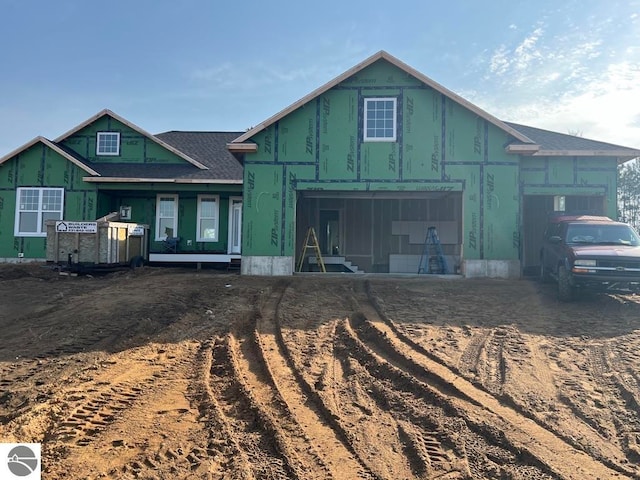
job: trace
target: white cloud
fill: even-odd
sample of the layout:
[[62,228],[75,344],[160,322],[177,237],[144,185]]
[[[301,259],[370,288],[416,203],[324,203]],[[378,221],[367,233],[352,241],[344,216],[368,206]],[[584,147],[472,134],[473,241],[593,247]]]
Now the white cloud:
[[609,65],[601,75],[575,90],[568,90],[558,97],[550,96],[531,96],[507,105],[498,98],[486,97],[482,98],[476,97],[476,101],[490,112],[505,120],[564,133],[579,131],[587,138],[640,149],[640,118],[636,99],[640,98],[640,63],[623,62]]
[[463,96],[502,119],[565,133],[578,130],[587,138],[633,147],[640,148],[638,102],[640,98],[640,52],[632,26],[638,14],[626,15],[626,22],[620,17],[593,14],[587,22],[574,25],[569,21],[562,25],[537,23],[527,33],[520,29],[522,36],[512,43],[501,43],[474,62],[476,83]]
[[523,40],[521,44],[517,46],[514,52],[513,64],[517,69],[522,70],[527,69],[535,61],[541,59],[542,55],[540,51],[537,47],[537,44],[543,33],[543,29],[539,27],[534,30],[530,35]]
[[493,74],[500,75],[504,74],[508,71],[510,64],[508,57],[508,51],[506,47],[502,44],[495,52],[492,56],[490,62],[490,70]]
[[537,45],[544,32],[542,26],[535,29],[516,46],[512,49],[503,44],[496,49],[491,56],[489,64],[490,71],[495,75],[501,76],[506,75],[513,75],[528,69],[541,60],[542,54]]

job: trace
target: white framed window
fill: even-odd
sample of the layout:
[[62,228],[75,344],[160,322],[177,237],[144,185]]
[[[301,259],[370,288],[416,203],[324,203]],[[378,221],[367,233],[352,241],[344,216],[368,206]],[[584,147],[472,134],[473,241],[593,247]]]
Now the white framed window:
[[178,213],[178,195],[166,194],[158,194],[156,202],[156,241],[164,241],[168,237],[177,237]]
[[218,242],[219,220],[219,195],[198,195],[197,212],[197,241],[204,242]]
[[64,188],[43,188],[21,187],[16,190],[16,203],[15,226],[14,228],[15,236],[37,236],[42,237],[46,236],[46,221],[51,220],[63,220]]
[[364,98],[364,141],[396,142],[396,121],[397,99],[393,97],[387,97],[383,98]]
[[120,132],[97,132],[96,147],[96,155],[112,156],[116,156],[120,154]]

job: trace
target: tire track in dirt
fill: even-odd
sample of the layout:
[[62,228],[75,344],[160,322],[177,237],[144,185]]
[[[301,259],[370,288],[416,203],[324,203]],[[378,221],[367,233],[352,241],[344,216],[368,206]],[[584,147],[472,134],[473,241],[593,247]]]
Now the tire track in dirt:
[[167,376],[172,369],[172,365],[165,363],[150,363],[143,358],[131,359],[135,365],[135,370],[129,362],[121,364],[114,360],[104,360],[98,365],[88,366],[85,372],[95,372],[89,380],[67,392],[65,402],[70,408],[66,416],[61,417],[56,428],[46,433],[44,440],[85,445],[91,442],[94,437],[114,420],[118,413],[128,408],[146,392],[156,390],[162,378]]
[[[211,339],[203,344],[199,353],[199,361],[202,366],[201,382],[196,389],[199,394],[199,407],[201,416],[207,426],[209,437],[207,453],[218,461],[222,472],[227,472],[230,478],[241,480],[252,480],[256,478],[251,469],[248,455],[241,447],[239,441],[234,434],[234,430],[218,399],[222,392],[215,392],[213,386],[223,386],[223,376],[229,367],[215,364],[213,352],[218,350],[218,360],[224,353],[226,340],[218,337]],[[212,379],[212,375],[220,376],[215,383]]]
[[[393,419],[388,426],[396,429],[401,448],[413,474],[419,478],[445,478],[450,475],[466,478],[471,475],[466,453],[458,448],[458,442],[452,437],[447,437],[446,428],[442,423],[443,409],[433,406],[432,398],[415,399],[415,385],[404,372],[398,372],[375,360],[351,327],[347,320],[339,322],[337,329],[337,348],[343,356],[344,369],[350,377],[355,378],[350,382],[359,384],[362,398],[358,400],[358,405],[365,405],[369,413],[376,416],[382,411]],[[356,322],[366,322],[365,318],[355,313]],[[387,433],[387,439],[393,437],[393,433]]]
[[249,391],[241,376],[233,344],[235,341],[229,333],[222,341],[218,340],[213,344],[212,365],[210,379],[210,390],[215,399],[225,423],[229,426],[230,433],[235,443],[246,458],[253,478],[282,479],[297,478],[287,458],[279,449],[278,441],[274,436],[273,430],[264,420],[264,416]]
[[[59,371],[65,368],[69,362],[75,361],[71,357],[77,354],[94,348],[96,344],[106,339],[115,333],[115,328],[105,328],[85,333],[71,339],[65,339],[65,343],[49,349],[31,359],[23,359],[19,356],[15,358],[15,362],[0,364],[0,392],[5,392],[0,395],[0,419],[5,423],[21,415],[28,405],[27,397],[37,387],[46,383],[46,377],[50,377],[54,371]],[[33,332],[32,337],[24,346],[26,351],[31,344],[43,343]],[[30,386],[22,391],[16,390],[15,385],[23,385],[24,383]]]
[[513,408],[501,404],[499,400],[455,374],[451,369],[423,354],[422,348],[416,349],[413,344],[408,344],[397,335],[397,331],[376,307],[377,302],[371,297],[369,283],[355,284],[357,291],[355,301],[371,328],[368,334],[375,338],[366,342],[377,362],[386,362],[399,372],[407,372],[420,381],[422,388],[432,396],[435,392],[448,404],[464,413],[467,422],[476,417],[494,418],[496,425],[503,425],[503,436],[514,451],[525,452],[544,469],[561,478],[591,478],[595,475],[601,478],[615,478],[620,473],[631,474],[627,468],[613,464],[605,458],[596,459],[577,449],[562,438],[542,427],[533,420]]
[[[398,438],[398,430],[393,419],[385,412],[375,412],[379,415],[388,417],[372,423],[367,421],[373,413],[372,408],[375,404],[365,389],[357,380],[343,358],[337,359],[331,353],[325,360],[325,366],[319,378],[311,379],[307,370],[309,363],[300,364],[285,340],[279,310],[276,304],[274,315],[276,324],[269,326],[283,358],[276,361],[285,368],[282,373],[276,375],[286,381],[286,377],[294,378],[299,390],[298,395],[303,400],[302,405],[307,405],[313,409],[312,416],[299,422],[310,428],[316,429],[324,424],[331,428],[328,446],[325,439],[319,438],[324,444],[321,455],[331,457],[336,453],[349,459],[343,472],[339,472],[340,477],[369,479],[408,478],[413,477],[408,460],[403,452],[403,446]],[[326,451],[337,442],[341,443],[346,452],[334,452]],[[388,437],[396,437],[394,447],[379,451],[393,441]],[[326,460],[332,469],[341,467],[332,463],[336,460]],[[291,408],[295,415],[298,411],[297,405]],[[312,417],[319,417],[319,423],[314,426],[315,421]],[[264,315],[265,320],[273,317]],[[275,350],[267,349],[268,354]],[[359,418],[356,423],[352,418]]]
[[[593,392],[583,392],[582,382],[573,377],[557,380],[561,386],[556,389],[553,379],[547,369],[547,363],[542,363],[542,354],[536,347],[536,343],[528,344],[522,339],[519,330],[510,326],[503,326],[498,329],[491,329],[487,334],[487,340],[483,341],[483,335],[477,335],[476,347],[469,350],[479,352],[478,356],[487,356],[485,346],[496,330],[501,330],[504,338],[503,348],[498,351],[502,354],[504,369],[503,391],[498,395],[501,403],[531,419],[576,449],[584,451],[597,460],[614,469],[629,472],[629,462],[621,451],[617,442],[612,442],[609,433],[578,405],[576,398],[590,398]],[[535,401],[524,401],[524,407],[509,389],[509,375],[515,375],[508,360],[517,362],[525,359],[537,367],[533,376],[549,379],[550,385],[539,385],[550,388],[551,413],[546,407],[537,412],[531,405],[539,404],[541,396],[534,393],[536,397]],[[367,281],[364,286],[367,299],[377,314],[404,344],[446,367],[454,373],[463,373],[429,352],[425,348],[403,333],[384,313],[377,298],[372,294],[370,285]],[[492,394],[497,395],[482,383],[473,381],[475,386]],[[583,422],[577,424],[569,420],[574,417]],[[637,438],[632,435],[624,438],[630,438],[631,443]],[[494,365],[499,365],[500,361],[494,361]]]
[[[638,385],[633,375],[626,375],[613,366],[621,363],[619,358],[608,341],[589,346],[587,355],[591,373],[595,382],[601,388],[595,407],[601,409],[606,407],[612,413],[610,417],[615,429],[616,436],[629,462],[637,465],[640,461],[640,448],[638,444],[640,436],[640,409]],[[582,403],[576,407],[582,412],[589,409]],[[624,422],[616,420],[624,418]]]
[[[155,362],[173,364],[166,373],[173,381],[159,383],[157,388],[148,392],[142,400],[128,409],[110,429],[102,435],[96,449],[101,457],[107,460],[109,467],[108,474],[111,479],[140,478],[158,480],[162,478],[183,479],[196,477],[205,478],[224,467],[224,459],[211,449],[206,424],[198,419],[198,412],[194,407],[198,382],[193,367],[200,359],[198,342],[186,342],[172,353],[160,348]],[[124,440],[123,433],[132,430],[142,432],[143,436],[139,441]],[[95,479],[103,478],[98,474]]]
[[265,428],[274,439],[278,450],[287,461],[296,478],[309,479],[331,478],[328,470],[316,452],[314,446],[295,419],[274,383],[272,374],[264,360],[261,342],[258,334],[254,330],[254,335],[240,340],[232,338],[231,345],[236,357],[239,377],[242,381],[247,395],[251,397],[251,401],[256,405],[259,417]]
[[[177,419],[187,420],[188,402],[184,397],[182,383],[171,380],[177,376],[184,377],[192,362],[191,347],[167,345],[167,349],[157,345],[149,345],[104,358],[80,371],[74,378],[73,386],[64,389],[59,398],[48,406],[53,421],[51,427],[42,436],[44,458],[48,458],[43,472],[49,479],[64,478],[76,474],[85,478],[125,478],[127,473],[137,473],[152,469],[152,461],[143,462],[156,439],[171,430],[160,427],[165,421],[170,425]],[[105,470],[97,470],[94,464],[85,460],[92,455],[98,455],[109,467]],[[122,440],[125,431],[137,438],[135,431],[145,432],[136,442]],[[152,406],[171,404],[169,410],[152,413]],[[165,416],[172,417],[166,421]]]
[[[279,305],[289,285],[283,284],[278,288],[274,289],[262,304],[256,323],[256,343],[260,349],[257,353],[264,368],[264,375],[274,392],[266,392],[264,400],[268,400],[269,395],[277,395],[272,404],[280,403],[282,407],[280,415],[279,426],[289,432],[300,428],[306,441],[296,449],[300,452],[313,451],[316,463],[320,464],[321,478],[351,479],[360,472],[358,479],[370,477],[363,473],[363,467],[344,444],[337,432],[331,428],[313,402],[308,402],[309,398],[300,382],[299,376],[292,369],[283,348],[282,336],[278,327]],[[304,478],[312,478],[313,472],[308,470]],[[294,420],[296,426],[287,426]]]
[[492,333],[492,331],[487,329],[483,329],[478,332],[474,332],[461,355],[456,367],[460,373],[477,377],[481,371],[480,364],[483,351],[488,340]]

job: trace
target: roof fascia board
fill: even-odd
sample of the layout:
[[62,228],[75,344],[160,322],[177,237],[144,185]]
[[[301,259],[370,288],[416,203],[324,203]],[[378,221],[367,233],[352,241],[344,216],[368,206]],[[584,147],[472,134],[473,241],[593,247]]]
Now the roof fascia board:
[[640,156],[640,150],[627,150],[621,149],[623,150],[540,150],[533,156],[576,156],[599,157],[616,157],[635,158]]
[[227,143],[227,149],[232,152],[243,153],[250,153],[257,152],[257,144],[248,142],[250,143]]
[[49,140],[42,136],[38,136],[25,144],[6,155],[0,158],[0,165],[38,143],[42,143],[57,153],[89,174],[99,176],[99,173],[89,167],[66,152]]
[[380,51],[345,72],[302,98],[248,131],[236,139],[231,143],[242,143],[293,111],[317,97],[378,60],[383,59],[416,78],[432,88],[455,101],[524,143],[536,143],[529,138],[506,124],[497,118],[468,101],[391,55],[384,51]]
[[210,184],[233,185],[242,185],[243,181],[241,180],[220,180],[198,179],[185,179],[163,178],[164,179],[150,178],[122,177],[84,177],[83,181],[91,183],[166,183],[189,184]]
[[510,144],[504,149],[508,153],[520,154],[525,155],[533,155],[539,151],[541,147],[536,144]]
[[174,147],[168,144],[141,128],[108,109],[104,109],[80,124],[55,139],[55,142],[60,142],[104,116],[107,115],[111,117],[150,139],[160,146],[170,151],[186,161],[203,170],[207,170],[207,167]]

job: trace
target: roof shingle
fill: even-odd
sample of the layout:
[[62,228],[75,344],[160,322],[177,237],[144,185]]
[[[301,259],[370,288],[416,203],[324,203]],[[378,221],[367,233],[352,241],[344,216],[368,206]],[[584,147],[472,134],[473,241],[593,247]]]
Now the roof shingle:
[[528,137],[541,147],[541,150],[548,151],[588,151],[611,152],[619,152],[628,150],[631,155],[636,154],[637,156],[638,149],[631,148],[589,139],[574,135],[560,133],[509,122],[503,122]]

